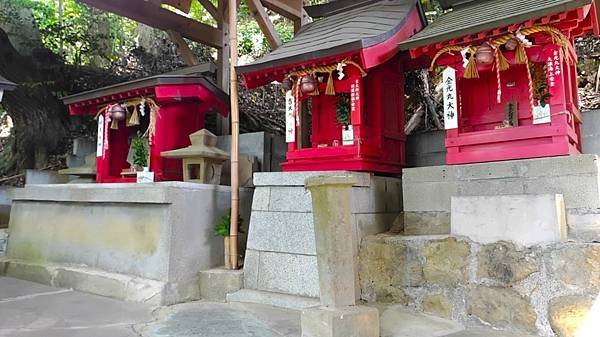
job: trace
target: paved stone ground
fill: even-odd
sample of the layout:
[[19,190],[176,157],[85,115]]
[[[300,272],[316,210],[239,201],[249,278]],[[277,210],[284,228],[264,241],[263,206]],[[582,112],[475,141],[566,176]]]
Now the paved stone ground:
[[[8,336],[13,337],[300,337],[300,312],[254,304],[197,302],[159,308],[144,304],[124,302],[65,289],[60,289],[0,276],[0,337]],[[382,337],[529,337],[513,333],[497,332],[485,329],[465,329],[459,324],[435,317],[413,313],[401,306],[391,307],[380,307]]]

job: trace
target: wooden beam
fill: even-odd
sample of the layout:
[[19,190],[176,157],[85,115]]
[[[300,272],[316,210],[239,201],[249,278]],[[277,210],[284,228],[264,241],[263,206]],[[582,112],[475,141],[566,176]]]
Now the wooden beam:
[[213,5],[213,3],[209,0],[198,0],[198,1],[209,13],[216,21],[219,21],[220,20],[219,13],[217,7]]
[[309,22],[309,16],[305,10],[303,8],[302,10],[302,17],[293,21],[294,25],[294,34],[296,35],[301,29],[305,24]]
[[302,0],[261,0],[263,6],[294,21],[298,19],[302,18],[302,13],[303,7]]
[[191,4],[192,0],[162,0],[161,3],[166,4],[178,9],[185,13],[189,13],[191,8]]
[[221,30],[202,23],[177,14],[154,4],[143,0],[129,0],[125,1],[119,0],[81,0],[82,2],[99,9],[117,14],[159,29],[176,31],[186,38],[209,46],[217,48],[222,46],[222,41]]
[[256,20],[261,30],[266,37],[271,49],[275,49],[281,46],[282,42],[265,9],[259,0],[246,0],[248,6],[250,11]]
[[182,57],[185,63],[189,66],[193,66],[199,64],[198,58],[196,56],[192,51],[187,43],[179,33],[168,29],[167,33],[172,42],[174,43]]

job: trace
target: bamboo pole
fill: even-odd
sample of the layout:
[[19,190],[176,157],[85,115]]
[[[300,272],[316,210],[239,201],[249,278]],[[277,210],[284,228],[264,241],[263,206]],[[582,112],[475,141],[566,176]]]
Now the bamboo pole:
[[235,67],[236,67],[238,59],[237,18],[237,0],[229,0],[228,12],[229,18],[230,63],[230,77],[231,129],[231,215],[230,238],[230,249],[231,269],[238,269],[238,242],[237,238],[238,234],[239,206],[239,117],[238,94],[238,81]]

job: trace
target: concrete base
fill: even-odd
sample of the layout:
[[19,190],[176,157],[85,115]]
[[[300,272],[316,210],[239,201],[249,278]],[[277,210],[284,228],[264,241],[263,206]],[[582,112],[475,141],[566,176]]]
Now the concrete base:
[[4,256],[6,253],[6,249],[8,238],[8,230],[6,229],[0,228],[0,256]]
[[200,297],[205,300],[225,302],[227,295],[240,290],[243,286],[243,270],[230,270],[222,268],[218,268],[200,272],[199,280],[200,292]]
[[403,169],[403,190],[405,218],[405,235],[450,234],[451,196],[484,196],[526,194],[563,194],[566,209],[569,239],[585,242],[597,241],[600,234],[600,161],[598,156],[586,154],[569,156],[462,165],[451,165]]
[[349,174],[356,178],[357,183],[352,187],[352,211],[351,220],[353,229],[352,238],[355,257],[357,257],[360,240],[367,235],[385,232],[401,217],[402,208],[401,179],[397,178],[374,176],[368,173],[348,172],[274,172],[270,173],[255,173],[254,178],[255,190],[249,227],[247,247],[244,266],[244,288],[303,297],[317,298],[320,294],[317,265],[314,224],[311,195],[304,185],[307,178],[313,176]]
[[302,337],[380,337],[379,315],[378,310],[374,308],[361,306],[348,306],[350,307],[336,308],[319,307],[303,310],[301,320]]
[[251,303],[268,305],[276,307],[292,309],[303,309],[315,307],[320,305],[319,300],[315,298],[295,296],[293,295],[277,293],[269,291],[263,291],[248,289],[243,289],[227,295],[227,302]]
[[[92,270],[98,270],[127,279],[151,280],[164,285],[159,304],[169,304],[199,297],[198,275],[200,271],[216,267],[223,263],[223,239],[214,235],[214,226],[230,207],[230,187],[176,182],[150,184],[32,185],[15,191],[9,229],[10,235],[7,252],[7,258],[36,265],[83,265]],[[75,277],[66,286],[105,295],[101,290],[95,290],[94,279]],[[241,216],[247,220],[252,192],[247,189],[241,189]],[[23,264],[15,264],[13,270]]]
[[451,235],[466,236],[476,242],[486,244],[501,241],[509,241],[525,246],[553,243],[565,241],[567,231],[563,196],[559,194],[545,194],[541,195],[512,195],[490,196],[451,197]]

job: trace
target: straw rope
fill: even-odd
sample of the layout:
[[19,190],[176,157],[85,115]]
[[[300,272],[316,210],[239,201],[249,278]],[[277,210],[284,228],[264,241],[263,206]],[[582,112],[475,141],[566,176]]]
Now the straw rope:
[[[333,72],[337,70],[337,63],[329,65],[317,66],[312,68],[304,69],[296,71],[290,73],[289,76],[293,77],[297,77],[299,80],[302,76],[309,75],[313,75],[317,73],[324,73],[328,74],[328,78],[327,83],[325,94],[328,95],[336,95],[335,89],[334,85]],[[361,76],[364,77],[368,74],[359,64],[349,59],[345,59],[339,63],[355,66],[361,73]],[[309,95],[319,95],[318,88]]]

